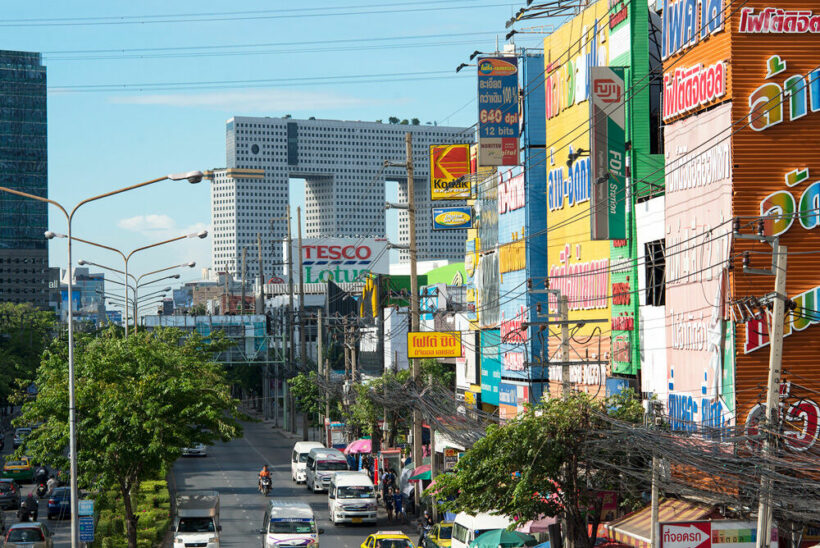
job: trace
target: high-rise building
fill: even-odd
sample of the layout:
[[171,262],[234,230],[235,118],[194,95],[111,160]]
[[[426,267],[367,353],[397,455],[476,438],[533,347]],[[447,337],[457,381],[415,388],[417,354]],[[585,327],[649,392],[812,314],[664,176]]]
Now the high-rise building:
[[[402,162],[406,154],[405,133],[413,133],[413,149],[418,260],[435,259],[463,259],[465,230],[432,231],[429,173],[429,146],[435,144],[468,143],[473,141],[473,132],[468,128],[352,121],[255,117],[235,117],[227,121],[226,136],[227,168],[214,171],[211,200],[213,230],[212,261],[214,267],[238,274],[243,247],[248,249],[246,261],[247,275],[253,279],[258,273],[257,234],[261,234],[264,242],[262,262],[266,277],[282,273],[282,244],[270,245],[270,239],[284,239],[287,229],[284,218],[289,200],[289,179],[306,180],[306,203],[303,215],[304,237],[347,237],[386,236],[385,181],[396,181],[399,186],[399,203],[407,201],[406,173],[404,167],[385,167],[385,161]],[[399,210],[398,243],[409,244],[407,210]],[[441,205],[464,205],[456,201]]]
[[[47,170],[47,105],[46,68],[42,65],[39,53],[8,51],[0,50],[0,185],[46,198],[48,187]],[[43,235],[47,229],[48,215],[46,203],[0,191],[0,301],[29,302],[38,308],[48,309],[48,253],[47,242]]]

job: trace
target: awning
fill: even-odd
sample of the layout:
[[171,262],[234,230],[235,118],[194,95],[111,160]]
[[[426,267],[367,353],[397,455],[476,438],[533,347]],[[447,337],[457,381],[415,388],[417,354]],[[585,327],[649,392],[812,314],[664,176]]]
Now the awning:
[[[651,505],[643,509],[628,515],[618,520],[603,525],[609,537],[619,542],[638,548],[650,548],[651,524]],[[699,520],[705,518],[713,511],[713,507],[674,499],[666,499],[659,502],[658,522]]]

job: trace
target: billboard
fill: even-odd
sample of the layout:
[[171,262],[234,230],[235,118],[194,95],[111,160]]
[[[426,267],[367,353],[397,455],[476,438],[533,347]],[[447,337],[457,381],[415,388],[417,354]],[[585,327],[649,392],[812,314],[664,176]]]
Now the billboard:
[[724,271],[730,252],[732,227],[727,222],[732,217],[732,201],[731,104],[723,104],[712,110],[666,125],[665,144],[667,170],[665,206],[666,340],[667,383],[669,394],[667,405],[672,427],[677,430],[693,430],[702,426],[718,428],[734,424],[734,356],[731,340],[731,328],[726,319],[728,284]]
[[[365,282],[369,273],[389,274],[389,257],[386,238],[309,238],[302,241],[302,272],[305,283],[322,283],[330,281],[340,283]],[[294,240],[291,245],[293,261],[292,268],[292,280],[299,281],[298,241]]]
[[501,373],[501,367],[499,350],[500,336],[498,330],[489,330],[482,330],[480,336],[481,352],[480,369],[481,399],[482,403],[490,404],[495,406],[499,405],[499,389]]
[[[750,522],[731,520],[712,520],[708,521],[660,522],[659,527],[660,544],[661,548],[757,548],[757,522]],[[773,527],[769,541],[764,546],[778,546],[778,527]]]
[[[548,234],[547,257],[550,288],[558,290],[569,299],[569,320],[609,320],[612,316],[609,295],[610,242],[592,240],[590,230],[591,158],[583,153],[590,150],[589,134],[576,128],[589,126],[590,107],[588,103],[590,96],[589,67],[609,65],[609,3],[600,1],[593,4],[544,39],[545,99],[546,134],[548,138],[546,153],[547,175],[547,206],[546,217]],[[611,344],[607,337],[601,338],[599,346],[594,324],[588,323],[575,334],[579,341],[590,340],[587,344],[573,344],[573,351],[592,360],[607,359]],[[550,337],[548,355],[553,355],[560,343],[560,338]],[[549,309],[557,313],[557,301],[551,297]],[[567,56],[567,44],[580,44],[570,50],[572,55]]]
[[451,331],[449,332],[408,332],[407,338],[408,358],[459,358],[462,356],[461,331]]
[[458,206],[456,207],[445,207],[433,208],[432,212],[433,230],[442,230],[465,229],[473,228],[473,211],[471,206]]
[[590,222],[591,228],[591,239],[596,240],[613,240],[626,238],[626,204],[628,197],[626,190],[625,104],[625,67],[599,67],[590,67],[591,86],[590,115],[590,146],[591,172],[590,183],[592,187]]
[[518,59],[514,56],[507,57],[480,57],[477,62],[478,82],[478,118],[479,122],[478,149],[478,162],[480,166],[518,165],[519,135]]
[[470,144],[455,144],[453,145],[431,145],[429,153],[430,159],[431,200],[460,200],[469,199],[471,195],[470,177],[464,177],[470,174]]

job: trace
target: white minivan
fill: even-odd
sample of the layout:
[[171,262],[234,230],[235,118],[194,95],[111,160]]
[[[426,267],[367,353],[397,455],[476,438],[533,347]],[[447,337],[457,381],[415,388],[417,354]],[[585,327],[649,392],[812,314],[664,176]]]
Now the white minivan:
[[263,520],[263,527],[257,532],[263,536],[261,548],[277,548],[281,546],[306,546],[312,548],[319,548],[319,534],[323,533],[323,529],[317,529],[316,522],[313,512],[308,503],[291,501],[279,499],[272,499],[268,503]]
[[305,481],[306,487],[314,492],[318,492],[327,490],[333,473],[339,471],[344,471],[348,470],[348,464],[345,455],[337,449],[315,448],[310,450],[305,464],[306,468],[306,477]]
[[291,457],[291,469],[292,481],[299,483],[305,481],[306,470],[305,465],[310,450],[316,448],[325,448],[320,442],[312,441],[299,441],[294,444]]
[[474,516],[461,511],[455,518],[452,531],[451,548],[467,548],[474,539],[485,532],[498,529],[505,529],[513,522],[508,517],[485,513],[481,513]]
[[331,478],[328,490],[328,500],[330,520],[336,525],[343,523],[376,523],[378,509],[375,488],[369,476],[363,472],[349,471],[347,472],[336,472]]

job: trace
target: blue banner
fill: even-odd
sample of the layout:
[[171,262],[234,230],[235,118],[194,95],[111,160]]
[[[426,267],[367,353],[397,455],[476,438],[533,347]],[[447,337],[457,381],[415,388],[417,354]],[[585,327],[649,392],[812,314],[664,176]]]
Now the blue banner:
[[434,230],[441,230],[464,229],[473,228],[473,214],[471,206],[462,206],[458,207],[438,207],[432,209],[433,227]]

